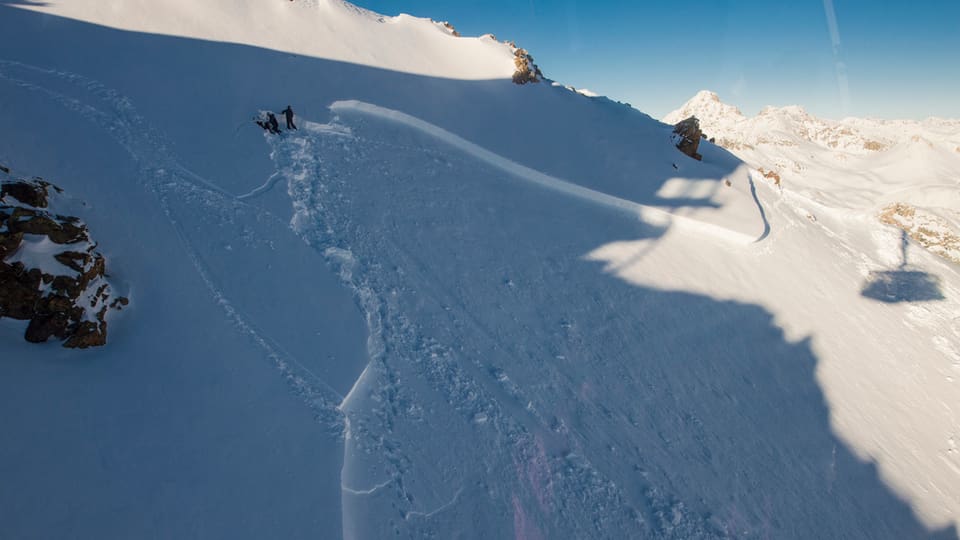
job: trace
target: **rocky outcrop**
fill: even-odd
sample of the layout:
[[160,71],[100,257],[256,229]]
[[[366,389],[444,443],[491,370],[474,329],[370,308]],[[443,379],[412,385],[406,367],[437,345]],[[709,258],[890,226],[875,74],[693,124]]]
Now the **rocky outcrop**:
[[699,147],[700,142],[703,137],[699,121],[695,116],[691,116],[677,123],[674,127],[674,141],[676,146],[681,152],[694,159],[698,160],[702,160],[702,155],[697,152]]
[[543,74],[535,63],[533,58],[525,49],[514,47],[514,61],[516,69],[513,75],[512,79],[515,84],[521,85],[529,83],[536,83],[542,80]]
[[449,34],[455,37],[461,37],[461,35],[451,23],[445,21],[439,23]]
[[916,242],[933,253],[953,262],[960,264],[960,232],[954,230],[948,221],[928,211],[903,202],[899,202],[885,206],[878,216],[881,222],[898,228],[904,231]]
[[[5,199],[11,197],[26,205],[41,208],[46,208],[50,189],[60,192],[62,191],[41,179],[35,179],[29,182],[21,181],[16,181],[0,184],[0,199]],[[9,173],[9,169],[5,167],[0,167],[4,173]]]
[[112,309],[118,310],[129,303],[126,298],[114,297],[106,277],[105,259],[96,249],[86,225],[77,217],[60,215],[49,211],[51,189],[59,194],[60,189],[42,180],[0,180],[0,316],[28,321],[24,339],[34,343],[44,342],[52,337],[63,341],[66,348],[83,348],[105,345],[107,337],[107,314]]
[[781,186],[781,179],[780,175],[776,172],[771,170],[769,171],[761,167],[758,170],[763,177],[773,182],[777,186]]

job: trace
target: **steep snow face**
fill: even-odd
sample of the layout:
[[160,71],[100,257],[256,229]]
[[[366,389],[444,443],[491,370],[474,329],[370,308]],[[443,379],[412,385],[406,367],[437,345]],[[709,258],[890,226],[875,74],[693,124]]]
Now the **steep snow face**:
[[464,79],[493,79],[509,77],[514,72],[513,53],[510,47],[489,37],[457,38],[441,23],[405,15],[387,17],[362,9],[342,0],[297,0],[293,1],[235,0],[163,0],[55,0],[18,7],[126,30],[250,45],[285,52],[423,75]]
[[[9,327],[0,324],[0,409],[22,413],[0,416],[0,536],[315,538],[922,538],[954,535],[960,509],[956,380],[960,379],[960,278],[953,268],[874,220],[776,188],[720,147],[701,144],[702,163],[686,158],[670,144],[671,128],[627,107],[555,86],[511,84],[512,62],[492,81],[482,62],[457,69],[445,28],[408,18],[387,19],[335,2],[80,2],[0,8],[0,34],[16,46],[0,53],[0,115],[19,130],[0,130],[0,163],[56,180],[87,203],[118,280],[137,295],[113,344],[77,359],[56,349],[26,347]],[[269,137],[249,120],[256,111],[290,104],[301,129]],[[432,63],[398,54],[420,38]],[[358,31],[315,36],[320,13],[329,25]],[[303,24],[299,41],[284,45],[282,27]],[[858,202],[835,188],[839,203]],[[469,71],[458,81],[446,68]]]
[[[271,156],[270,140],[250,120],[257,110],[294,105],[301,126],[328,120],[330,104],[349,98],[414,117],[468,144],[467,174],[449,179],[482,189],[485,175],[473,176],[469,167],[522,171],[519,189],[541,186],[547,195],[564,192],[577,207],[601,208],[634,225],[646,220],[700,231],[726,245],[740,245],[763,235],[764,225],[743,164],[719,150],[704,164],[689,163],[669,144],[669,128],[627,107],[546,84],[519,87],[511,83],[512,55],[503,76],[489,81],[482,65],[448,52],[449,35],[413,56],[463,62],[467,80],[413,74],[399,59],[387,69],[315,57],[249,45],[277,36],[254,25],[235,25],[237,44],[123,30],[165,20],[203,26],[216,39],[220,20],[258,20],[278,26],[269,9],[334,9],[338,4],[291,6],[291,2],[215,4],[237,9],[212,12],[201,2],[136,3],[141,12],[121,2],[87,3],[76,13],[98,24],[27,10],[22,2],[0,4],[0,34],[14,46],[0,52],[0,113],[15,129],[0,131],[0,162],[23,176],[49,177],[90,206],[89,223],[98,232],[116,282],[137,298],[108,347],[78,357],[21,343],[23,328],[0,321],[0,410],[24,412],[0,416],[5,444],[0,445],[0,536],[337,538],[366,523],[390,534],[422,530],[436,537],[483,535],[441,510],[476,506],[491,531],[528,530],[538,518],[529,510],[538,498],[525,484],[514,499],[497,479],[475,469],[461,477],[459,463],[482,463],[480,453],[493,447],[502,471],[518,440],[486,431],[480,445],[452,447],[484,419],[457,417],[434,432],[398,430],[377,447],[368,443],[390,429],[394,410],[440,416],[468,390],[499,376],[484,367],[464,373],[437,368],[401,373],[400,400],[371,401],[368,382],[382,383],[379,360],[430,359],[429,342],[453,348],[442,324],[407,304],[387,330],[414,340],[402,349],[379,347],[383,315],[367,306],[389,306],[395,293],[427,290],[426,273],[407,283],[391,280],[413,273],[410,246],[381,260],[398,275],[384,277],[381,287],[350,290],[340,283],[379,267],[375,250],[348,252],[348,231],[322,228],[327,206],[392,194],[365,183],[363,193],[330,192],[332,199],[287,196],[288,185],[316,185],[316,177],[281,174],[273,160],[291,160],[291,153]],[[418,188],[419,199],[393,197],[415,211],[396,210],[400,239],[428,226],[446,253],[460,245],[446,223],[458,219],[449,205],[471,204]],[[407,39],[365,13],[341,5],[330,24],[361,29],[341,42],[371,55],[411,49]],[[588,459],[571,474],[559,503],[576,508],[570,530],[590,531],[600,507],[584,502],[591,492],[616,500],[608,477],[593,477]],[[529,196],[517,215],[494,212],[506,200],[489,192],[471,209],[512,222],[472,258],[487,278],[502,279],[482,258],[521,227],[540,227],[540,203]],[[442,143],[426,163],[391,151],[367,180],[405,178],[416,184],[424,166],[462,158]],[[397,473],[388,490],[366,484],[356,456],[345,454],[345,436],[373,450],[372,458],[396,467],[371,470],[369,476]],[[565,450],[559,446],[536,453],[527,445],[522,461],[541,487],[551,484],[546,459],[555,466]],[[409,133],[379,122],[372,135],[410,150]],[[402,507],[406,516],[397,522],[395,511],[357,511],[351,505],[388,494],[385,505]],[[411,458],[445,463],[441,476],[403,465]],[[664,494],[640,511],[670,515],[674,495]],[[511,394],[499,394],[492,406],[525,415]],[[618,514],[606,530],[629,533],[636,521]],[[350,174],[357,167],[346,150],[332,174]],[[82,4],[50,2],[29,7],[64,11]],[[400,18],[395,25],[434,33],[427,24]],[[490,220],[470,223],[471,235],[482,239]],[[459,498],[446,491],[445,478],[466,486]],[[421,202],[438,210],[425,222],[415,210]],[[509,266],[543,263],[535,251]],[[427,267],[442,273],[441,255],[429,257]],[[338,242],[324,243],[312,234],[340,234]],[[322,164],[335,155],[307,152]],[[509,325],[505,311],[490,312]],[[506,46],[488,43],[497,56]],[[523,317],[538,317],[535,304]],[[516,422],[500,415],[498,425]]]
[[[927,518],[941,526],[956,510],[951,455],[932,462],[911,457],[937,451],[919,441],[939,439],[956,421],[939,403],[950,402],[956,369],[941,348],[959,337],[944,326],[956,313],[957,279],[929,256],[909,250],[915,264],[944,276],[940,304],[883,306],[859,291],[871,268],[883,268],[889,237],[863,238],[863,224],[816,210],[818,219],[768,185],[755,186],[756,202],[767,210],[769,235],[746,242],[712,211],[689,207],[685,220],[667,219],[653,226],[646,208],[530,169],[410,115],[353,100],[332,104],[335,116],[330,124],[309,124],[288,136],[266,139],[295,206],[294,229],[330,258],[362,303],[371,323],[372,362],[342,405],[349,427],[343,473],[344,530],[348,538],[416,537],[541,538],[563,537],[718,538],[750,536],[899,538],[925,535],[861,460],[876,459],[898,487],[935,484],[939,495],[919,503]],[[704,197],[762,224],[758,209],[724,202],[708,190]],[[857,458],[831,433],[830,424],[855,445]],[[702,166],[708,167],[724,154],[708,145]],[[924,367],[900,360],[910,353],[926,360]],[[924,376],[923,390],[902,380]],[[685,194],[697,196],[696,183],[687,180]],[[916,321],[913,330],[902,329],[904,315]]]

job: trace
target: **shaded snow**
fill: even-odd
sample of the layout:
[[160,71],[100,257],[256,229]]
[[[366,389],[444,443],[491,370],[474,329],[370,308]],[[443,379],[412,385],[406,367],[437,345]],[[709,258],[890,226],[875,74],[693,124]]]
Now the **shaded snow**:
[[[8,264],[21,263],[28,269],[35,268],[44,273],[54,276],[77,276],[78,272],[55,259],[54,255],[72,249],[76,251],[77,246],[65,246],[61,244],[56,244],[44,235],[25,234],[18,250],[4,260]],[[87,244],[80,245],[81,249],[87,248]]]

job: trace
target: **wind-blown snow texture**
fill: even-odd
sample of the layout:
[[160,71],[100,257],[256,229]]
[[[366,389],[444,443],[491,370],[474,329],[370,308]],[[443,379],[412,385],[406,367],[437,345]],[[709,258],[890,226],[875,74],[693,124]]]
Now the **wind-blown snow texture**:
[[[109,347],[81,354],[20,343],[16,325],[0,320],[0,408],[11,413],[0,419],[0,536],[12,537],[679,538],[955,538],[960,508],[956,377],[960,377],[958,271],[883,226],[771,187],[726,151],[704,143],[702,164],[672,148],[669,127],[619,104],[548,85],[513,86],[509,47],[489,40],[459,40],[431,21],[378,17],[338,1],[107,3],[85,0],[0,8],[0,35],[16,44],[0,53],[0,114],[22,129],[0,135],[0,163],[52,179],[84,203],[115,278],[131,291],[132,308],[112,326]],[[903,256],[933,283],[942,301],[883,301],[861,294],[874,274],[895,268]],[[289,104],[300,113],[299,131],[268,137],[248,120],[255,111]],[[38,38],[56,31],[56,45]]]

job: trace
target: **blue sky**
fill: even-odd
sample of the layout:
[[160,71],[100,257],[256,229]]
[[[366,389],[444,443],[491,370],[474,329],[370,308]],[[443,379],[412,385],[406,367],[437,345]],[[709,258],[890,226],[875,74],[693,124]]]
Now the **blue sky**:
[[[548,78],[589,89],[629,103],[655,117],[663,116],[703,88],[717,91],[722,99],[753,115],[764,105],[800,104],[817,115],[836,119],[847,115],[889,118],[960,117],[960,1],[806,0],[795,2],[704,0],[642,2],[634,0],[553,1],[531,0],[357,0],[356,4],[390,16],[402,12],[451,22],[464,35],[494,34],[500,39],[511,39],[530,51]],[[829,12],[835,13],[835,26],[830,24]]]

